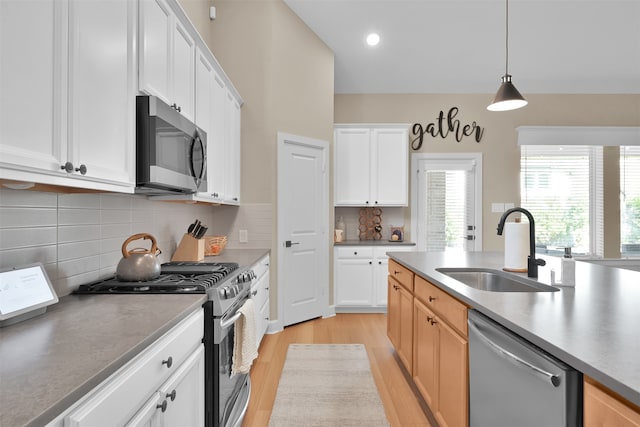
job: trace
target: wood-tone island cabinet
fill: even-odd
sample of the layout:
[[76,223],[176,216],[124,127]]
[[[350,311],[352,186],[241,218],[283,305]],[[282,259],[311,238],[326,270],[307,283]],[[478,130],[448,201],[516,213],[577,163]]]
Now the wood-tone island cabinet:
[[389,277],[388,335],[397,352],[398,356],[413,379],[416,386],[441,427],[468,426],[468,359],[467,306],[399,264],[389,259]]
[[589,377],[585,376],[584,387],[584,427],[599,427],[603,426],[620,427],[636,427],[640,426],[640,407],[637,406],[609,390]]

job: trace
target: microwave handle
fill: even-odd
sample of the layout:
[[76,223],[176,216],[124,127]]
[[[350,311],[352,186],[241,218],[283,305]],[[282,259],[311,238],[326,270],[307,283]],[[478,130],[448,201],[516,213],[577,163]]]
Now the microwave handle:
[[[206,159],[206,148],[202,140],[196,131],[196,134],[191,145],[191,151],[190,155],[191,159],[190,166],[192,176],[196,179],[196,186],[200,186],[199,185],[205,173],[207,164]],[[195,170],[193,160],[193,156],[196,144],[200,145],[203,155],[202,162],[203,162],[201,170],[199,175],[197,177]]]

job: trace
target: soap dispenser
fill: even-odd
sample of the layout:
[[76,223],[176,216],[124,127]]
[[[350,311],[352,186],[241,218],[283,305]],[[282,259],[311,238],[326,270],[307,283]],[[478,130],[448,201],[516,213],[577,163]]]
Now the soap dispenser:
[[572,258],[571,249],[569,246],[564,249],[564,255],[561,261],[561,280],[562,286],[575,287],[575,260]]

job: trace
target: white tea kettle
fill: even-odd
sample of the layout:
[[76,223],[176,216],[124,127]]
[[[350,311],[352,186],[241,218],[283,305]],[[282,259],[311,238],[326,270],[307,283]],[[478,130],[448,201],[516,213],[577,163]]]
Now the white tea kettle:
[[[157,247],[156,239],[152,235],[145,233],[140,233],[131,236],[123,243],[122,248],[123,257],[119,262],[117,266],[116,275],[119,280],[126,281],[144,281],[151,280],[158,277],[161,272],[161,266],[160,261],[157,256],[162,252]],[[140,248],[135,248],[130,251],[127,248],[130,242],[140,239],[151,240],[152,244],[150,249]]]

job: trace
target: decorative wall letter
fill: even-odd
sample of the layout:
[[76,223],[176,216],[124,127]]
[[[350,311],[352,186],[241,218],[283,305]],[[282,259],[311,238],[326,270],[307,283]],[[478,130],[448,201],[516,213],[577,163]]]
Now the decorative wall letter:
[[485,129],[481,127],[474,121],[470,124],[461,125],[460,120],[455,118],[460,110],[456,107],[451,107],[445,117],[444,111],[441,110],[435,122],[429,123],[424,127],[419,123],[413,124],[412,132],[415,137],[411,142],[411,146],[413,150],[420,150],[423,143],[425,132],[434,138],[439,136],[445,139],[451,132],[459,144],[464,137],[473,135],[476,143],[480,143]]

